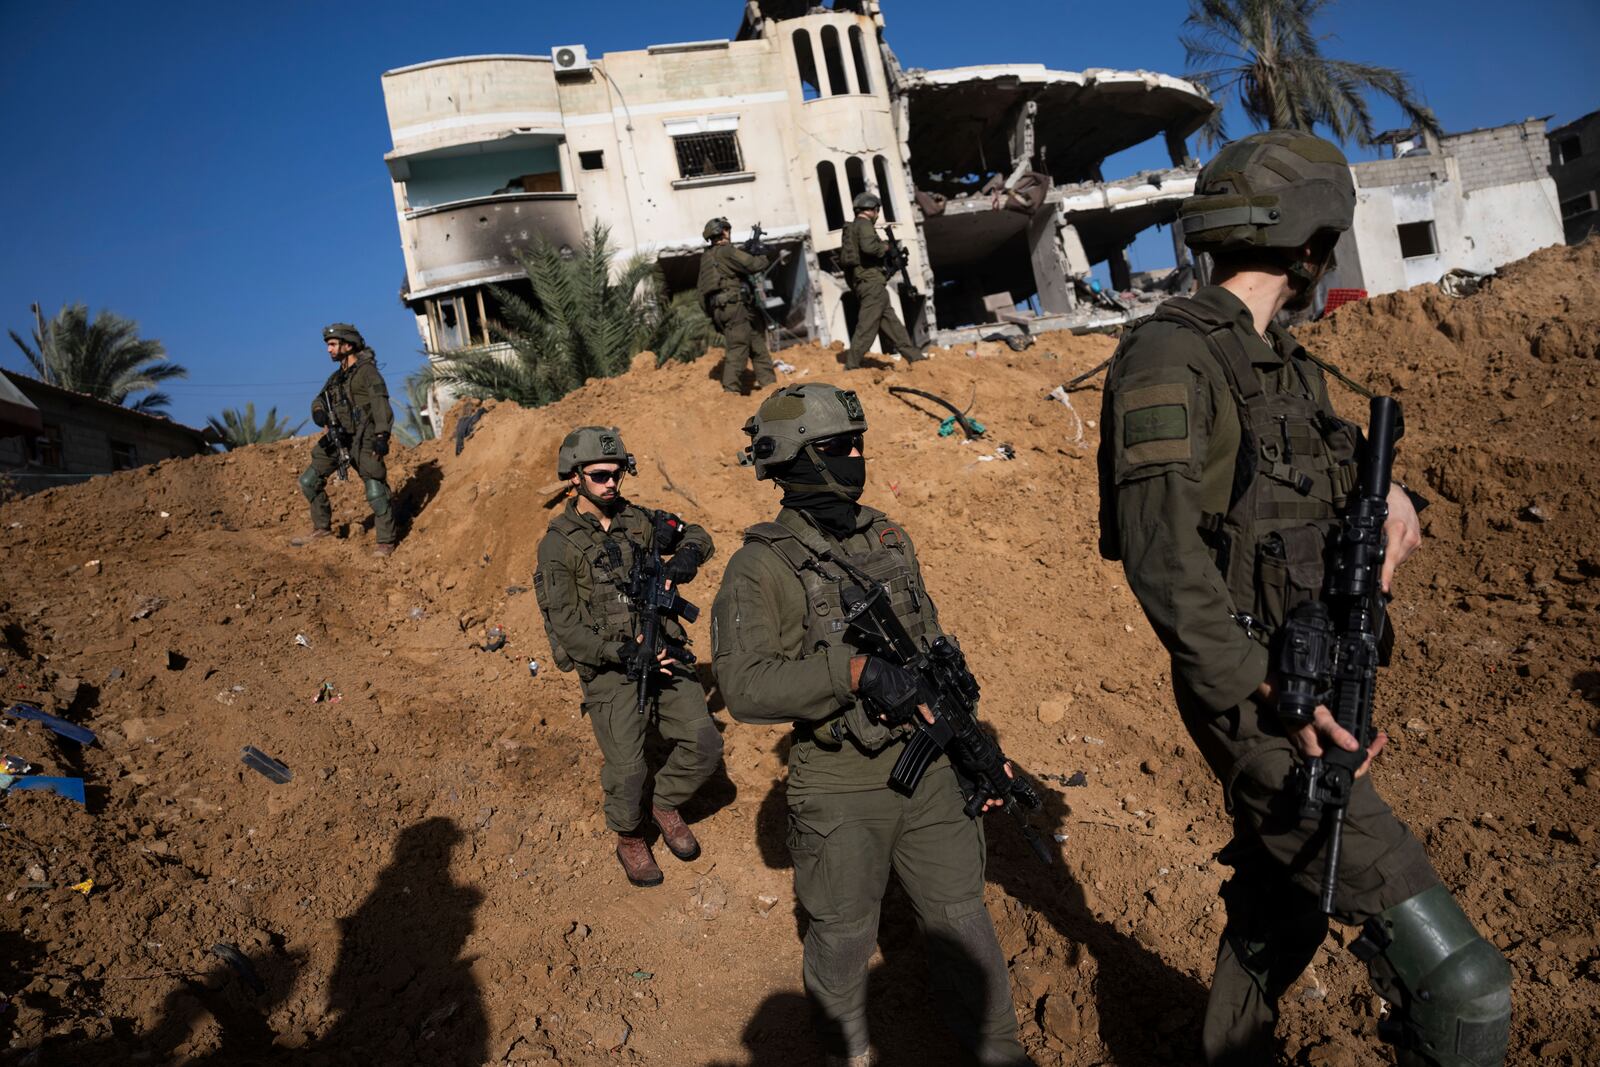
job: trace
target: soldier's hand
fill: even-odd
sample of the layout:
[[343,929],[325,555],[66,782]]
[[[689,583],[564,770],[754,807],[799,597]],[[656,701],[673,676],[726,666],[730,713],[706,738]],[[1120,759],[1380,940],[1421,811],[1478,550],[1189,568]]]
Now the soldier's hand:
[[672,657],[668,648],[664,647],[658,651],[656,659],[659,666],[659,673],[666,675],[670,675],[674,666],[678,665],[678,661]]
[[[1349,751],[1357,751],[1360,747],[1356,738],[1336,722],[1330,709],[1319,704],[1314,711],[1312,723],[1288,731],[1286,736],[1303,757],[1321,757],[1326,753],[1326,742]],[[1387,745],[1388,736],[1381,730],[1367,750],[1367,758],[1357,770],[1356,777],[1365,776],[1373,761]],[[1277,677],[1271,674],[1257,686],[1257,696],[1270,705],[1275,705],[1277,698]]]
[[1386,541],[1386,553],[1380,576],[1380,588],[1387,594],[1390,590],[1392,577],[1399,565],[1404,562],[1421,543],[1420,521],[1410,496],[1398,485],[1392,483],[1386,500],[1389,514],[1384,526]]
[[[1003,807],[1005,803],[1005,799],[1001,798],[991,798],[985,802],[982,810],[986,812],[992,809]],[[1005,761],[1003,768],[1007,778],[1015,779],[1015,775],[1013,767],[1010,761]]]
[[314,424],[320,427],[327,427],[329,423],[329,419],[326,410],[319,405],[312,408],[312,420]]
[[378,456],[383,457],[388,455],[390,448],[390,435],[387,433],[380,433],[374,436],[373,450]]
[[857,692],[870,699],[877,708],[883,721],[896,723],[909,721],[914,711],[920,711],[926,721],[932,722],[931,712],[917,700],[918,680],[915,674],[880,657],[864,656],[859,670],[852,660],[852,680]]
[[696,576],[701,561],[697,548],[692,544],[687,544],[676,551],[672,557],[665,565],[663,573],[667,581],[667,588],[688,583]]

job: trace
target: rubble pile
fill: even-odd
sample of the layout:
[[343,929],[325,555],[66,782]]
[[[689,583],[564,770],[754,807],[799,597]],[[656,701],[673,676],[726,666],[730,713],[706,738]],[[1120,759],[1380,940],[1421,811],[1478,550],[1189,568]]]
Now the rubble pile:
[[[83,745],[35,721],[2,720],[0,746],[39,774],[83,778],[86,800],[12,789],[0,801],[0,1062],[143,1063],[815,1063],[784,838],[784,731],[731,724],[708,675],[727,767],[689,811],[706,854],[688,865],[661,853],[667,883],[647,892],[626,885],[601,818],[597,755],[572,677],[553,670],[529,580],[559,439],[574,424],[620,424],[640,466],[629,497],[702,522],[719,550],[685,594],[706,608],[743,527],[772,513],[777,494],[735,461],[755,399],[723,395],[713,359],[658,369],[643,355],[634,370],[536,411],[489,403],[458,451],[453,434],[389,457],[407,534],[391,560],[374,560],[359,484],[331,482],[339,540],[292,548],[307,521],[295,477],[308,458],[306,438],[132,471],[0,506],[0,689],[96,734]],[[1443,876],[1516,967],[1515,1062],[1581,1063],[1600,1034],[1600,898],[1597,894],[1600,536],[1594,504],[1600,388],[1600,245],[1542,251],[1461,300],[1424,288],[1347,307],[1304,332],[1313,348],[1406,404],[1400,475],[1435,503],[1423,514],[1428,540],[1397,582],[1398,657],[1382,681],[1378,713],[1393,739],[1376,772],[1387,797],[1428,843]],[[1217,789],[1172,712],[1164,659],[1118,569],[1095,555],[1097,391],[1047,395],[1110,354],[1111,338],[1049,334],[1020,354],[995,341],[959,346],[909,371],[884,364],[851,377],[869,413],[870,503],[901,518],[915,537],[944,622],[962,638],[1004,747],[1039,780],[1064,865],[1042,869],[1006,819],[992,820],[989,901],[1009,960],[1025,1040],[1041,1064],[1167,1064],[1191,1057],[1221,918],[1215,852],[1229,836]],[[1336,933],[1285,1002],[1285,1052],[1297,1064],[1388,1063],[1371,1035],[1381,1008]],[[934,1018],[909,901],[892,890],[872,970],[872,1027],[888,1062],[953,1063]],[[945,410],[887,387],[911,383],[969,409],[989,429],[976,441],[938,434]],[[785,349],[791,380],[842,379],[838,349]],[[707,612],[690,634],[708,659]]]

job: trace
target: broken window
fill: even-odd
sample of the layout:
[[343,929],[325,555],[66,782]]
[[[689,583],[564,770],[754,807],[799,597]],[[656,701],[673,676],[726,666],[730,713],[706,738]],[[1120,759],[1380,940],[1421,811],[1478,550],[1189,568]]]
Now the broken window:
[[1403,258],[1417,258],[1437,254],[1433,222],[1425,221],[1397,225],[1397,233]]
[[849,196],[853,210],[855,197],[867,192],[867,187],[865,172],[865,167],[862,159],[858,157],[851,157],[846,160],[845,167]]
[[830,95],[848,95],[850,91],[837,28],[832,25],[826,25],[820,32],[825,65],[827,70]]
[[42,467],[57,468],[64,466],[64,450],[61,426],[55,424],[45,423],[38,435],[29,439],[28,450],[28,460],[30,464]]
[[844,213],[840,198],[835,166],[830,161],[822,161],[817,166],[818,186],[829,231],[841,230],[845,222]]
[[1560,206],[1562,219],[1571,219],[1596,210],[1596,194],[1592,191],[1587,191],[1578,196],[1561,202]]
[[113,471],[132,469],[138,465],[136,449],[133,444],[112,439],[108,441],[110,449],[111,461],[111,467]]
[[604,169],[603,150],[579,151],[579,160],[581,169],[591,171]]
[[874,171],[877,187],[877,194],[881,200],[883,218],[888,223],[895,223],[897,220],[892,198],[890,194],[891,190],[887,160],[883,155],[877,155],[874,160]]
[[858,92],[865,94],[871,92],[871,82],[869,74],[862,30],[859,26],[852,26],[848,31],[856,71]]
[[681,179],[686,179],[711,175],[737,173],[743,169],[736,131],[723,131],[682,135],[673,137]]
[[821,97],[820,83],[814,54],[809,33],[805,30],[797,30],[793,36],[793,43],[799,75],[801,80],[803,100],[813,100]]
[[1570,163],[1583,155],[1579,136],[1564,137],[1556,143],[1555,163],[1560,164]]

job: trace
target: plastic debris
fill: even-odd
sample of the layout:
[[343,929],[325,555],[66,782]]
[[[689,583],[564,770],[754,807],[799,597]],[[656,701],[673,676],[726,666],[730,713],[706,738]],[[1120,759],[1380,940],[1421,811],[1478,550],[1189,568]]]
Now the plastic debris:
[[312,703],[331,703],[338,702],[343,698],[335,689],[333,683],[325,680],[319,687],[317,692],[313,699]]
[[32,769],[32,765],[19,757],[7,755],[0,757],[0,770],[9,775],[23,775],[29,773]]
[[527,662],[529,672],[531,676],[537,677],[540,666],[536,659],[530,658]]
[[258,994],[265,993],[265,984],[249,959],[234,945],[227,943],[219,943],[212,946],[210,951],[233,969],[242,981]]
[[297,634],[294,639],[296,644],[302,647],[310,648],[311,644],[308,638],[303,634]]
[[13,705],[6,710],[5,715],[20,720],[38,721],[47,728],[59,735],[82,745],[91,745],[96,743],[96,734],[87,728],[70,722],[57,716],[46,713],[36,706],[19,703]]
[[775,360],[773,366],[776,371],[786,374],[793,374],[797,368],[794,365],[782,360]]
[[242,752],[242,762],[278,784],[285,784],[292,780],[293,774],[285,764],[267,755],[253,746],[245,746]]
[[80,882],[69,886],[68,889],[79,892],[88,897],[95,886],[95,882],[93,878],[88,878]]
[[653,972],[646,971],[642,970],[636,970],[632,973],[631,977],[637,980],[643,981],[652,979],[654,977]]
[[8,789],[15,791],[41,791],[52,792],[82,805],[86,804],[84,779],[75,777],[35,776],[15,776]]
[[507,642],[507,638],[503,628],[497,624],[489,627],[486,632],[486,643],[476,647],[485,652],[496,652],[503,648]]

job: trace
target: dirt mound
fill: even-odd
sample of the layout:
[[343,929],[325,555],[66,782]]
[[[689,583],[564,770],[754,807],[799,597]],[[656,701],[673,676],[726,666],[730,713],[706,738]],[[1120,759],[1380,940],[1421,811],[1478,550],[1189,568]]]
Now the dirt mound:
[[[90,783],[86,809],[51,795],[7,794],[0,833],[7,1063],[43,1045],[41,1063],[296,1062],[803,1064],[818,1062],[799,985],[799,940],[784,841],[783,732],[730,724],[710,678],[727,767],[690,813],[706,853],[648,893],[625,885],[599,815],[598,762],[572,677],[552,671],[529,582],[558,440],[574,423],[620,424],[641,470],[628,495],[703,522],[719,553],[686,593],[707,607],[742,527],[771,514],[776,494],[735,463],[753,401],[721,394],[713,361],[655,369],[645,359],[538,412],[489,404],[458,454],[451,436],[390,458],[408,535],[390,561],[372,560],[359,485],[331,483],[342,538],[300,550],[288,542],[307,522],[295,479],[309,445],[298,440],[118,475],[0,507],[0,687],[96,730],[100,744],[81,750],[29,723],[0,734],[7,752]],[[1051,336],[1021,354],[995,342],[959,347],[909,371],[881,368],[852,375],[871,422],[869,502],[902,518],[917,538],[943,618],[963,639],[1005,747],[1041,780],[1065,864],[1042,870],[1006,822],[991,824],[990,893],[1028,1043],[1042,1064],[1166,1064],[1191,1058],[1221,916],[1215,851],[1228,837],[1215,786],[1171,712],[1163,655],[1116,568],[1094,554],[1096,392],[1064,407],[1044,394],[1109,354],[1110,339]],[[1397,611],[1405,636],[1379,710],[1395,739],[1379,771],[1384,789],[1518,970],[1516,1059],[1578,1062],[1600,1034],[1594,751],[1600,676],[1592,636],[1600,586],[1593,486],[1597,248],[1542,252],[1461,301],[1423,289],[1348,308],[1308,331],[1315,347],[1406,402],[1405,473],[1437,502],[1425,514],[1431,541],[1405,570]],[[1386,1055],[1345,1035],[1374,1029],[1377,1007],[1350,957],[1332,940],[1285,1003],[1287,1051],[1303,1063],[1377,1064]],[[892,893],[872,970],[872,1024],[888,1062],[953,1062],[933,1019],[910,904]],[[989,426],[980,442],[937,434],[943,411],[887,391],[902,383],[946,396]],[[842,379],[838,350],[786,349],[790,379]],[[279,786],[239,762],[247,744],[286,762],[295,779]],[[220,942],[241,950],[261,991],[211,950]],[[511,636],[501,652],[476,650],[491,623]]]

